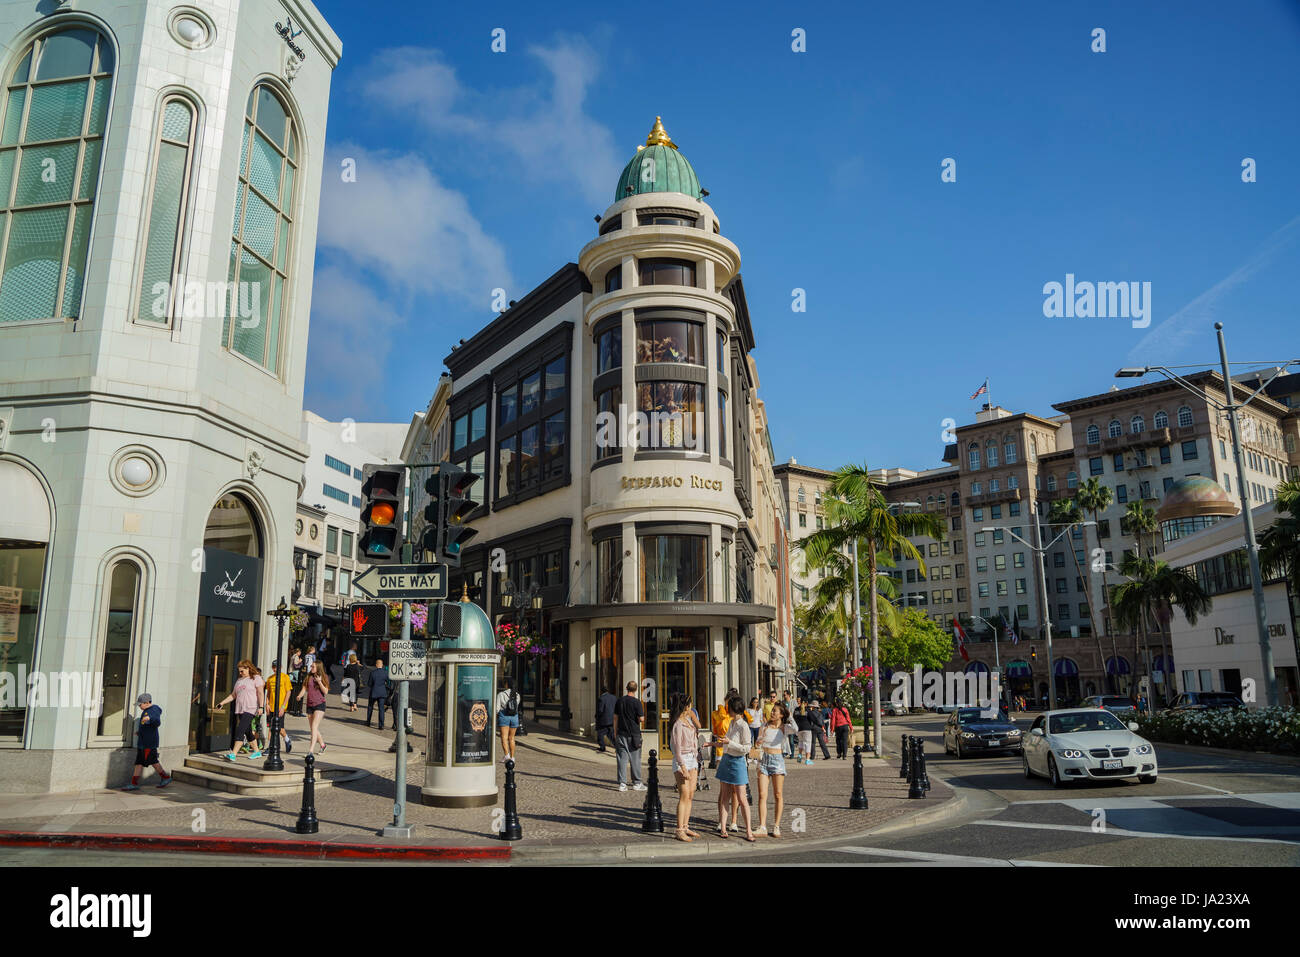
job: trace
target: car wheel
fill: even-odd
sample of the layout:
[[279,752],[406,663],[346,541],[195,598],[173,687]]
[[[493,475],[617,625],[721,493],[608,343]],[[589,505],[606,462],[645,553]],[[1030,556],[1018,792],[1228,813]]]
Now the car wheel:
[[1054,757],[1049,755],[1047,765],[1049,779],[1052,786],[1057,788],[1064,787],[1064,782],[1059,773]]
[[1151,784],[1156,783],[1158,778],[1156,774],[1150,774],[1148,775],[1139,775],[1138,779],[1141,784]]
[[1035,776],[1031,769],[1026,755],[1022,748],[1021,753],[1024,777],[1029,780]]

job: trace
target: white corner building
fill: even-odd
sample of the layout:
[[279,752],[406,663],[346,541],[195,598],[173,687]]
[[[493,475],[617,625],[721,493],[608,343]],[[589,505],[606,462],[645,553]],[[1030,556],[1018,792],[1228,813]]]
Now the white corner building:
[[238,661],[249,657],[266,671],[274,654],[275,624],[266,611],[291,594],[295,509],[307,454],[301,428],[313,263],[329,89],[341,42],[310,2],[223,0],[194,5],[147,0],[72,0],[0,5],[0,777],[3,791],[69,791],[123,784],[135,759],[131,704],[145,691],[162,707],[162,761],[171,770],[190,752],[229,744],[228,712],[214,705],[229,692]]

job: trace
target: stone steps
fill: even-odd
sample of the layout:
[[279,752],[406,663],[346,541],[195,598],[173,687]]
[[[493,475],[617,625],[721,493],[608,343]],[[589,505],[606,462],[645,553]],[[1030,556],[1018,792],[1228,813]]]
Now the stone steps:
[[[205,754],[193,754],[186,758],[184,766],[173,770],[175,780],[201,787],[245,795],[274,796],[301,793],[303,773],[299,766],[287,764],[285,771],[267,771],[262,768],[263,758],[253,762],[241,757],[238,762],[231,762],[223,757]],[[366,776],[368,772],[353,768],[317,764],[315,776],[315,787],[321,788],[357,780]]]

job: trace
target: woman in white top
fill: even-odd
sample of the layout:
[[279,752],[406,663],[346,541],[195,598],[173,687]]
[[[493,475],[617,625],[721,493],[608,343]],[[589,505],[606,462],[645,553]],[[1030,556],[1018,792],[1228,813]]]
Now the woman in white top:
[[732,800],[736,800],[745,822],[746,840],[752,843],[755,839],[751,825],[751,817],[746,791],[748,780],[747,757],[752,744],[752,737],[749,726],[744,719],[744,702],[737,694],[727,698],[726,707],[731,719],[725,739],[724,753],[715,775],[716,780],[720,783],[719,803],[720,837],[728,838],[727,819]]
[[671,724],[672,769],[676,780],[678,797],[676,839],[685,842],[692,842],[699,834],[688,827],[699,768],[699,726],[692,711],[690,694],[678,693],[673,696]]
[[762,727],[755,742],[761,753],[758,768],[759,826],[754,833],[759,836],[766,835],[767,792],[770,780],[775,800],[775,816],[771,836],[778,839],[781,835],[779,823],[783,813],[783,788],[786,772],[783,754],[784,742],[788,735],[796,733],[797,727],[790,719],[788,708],[779,702],[772,707],[767,724]]

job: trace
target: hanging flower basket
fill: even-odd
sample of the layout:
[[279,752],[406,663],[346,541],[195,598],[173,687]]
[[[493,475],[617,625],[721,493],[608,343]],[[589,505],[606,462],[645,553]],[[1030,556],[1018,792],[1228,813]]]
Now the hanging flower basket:
[[530,656],[536,656],[545,653],[546,649],[539,640],[532,636],[522,634],[514,624],[509,622],[502,622],[496,629],[497,650],[503,653]]
[[309,618],[306,612],[300,608],[296,608],[289,617],[289,628],[292,633],[304,631],[309,626]]

